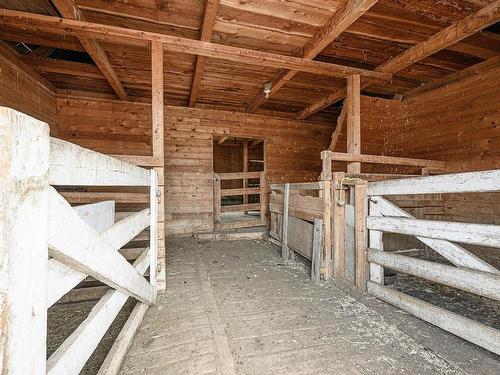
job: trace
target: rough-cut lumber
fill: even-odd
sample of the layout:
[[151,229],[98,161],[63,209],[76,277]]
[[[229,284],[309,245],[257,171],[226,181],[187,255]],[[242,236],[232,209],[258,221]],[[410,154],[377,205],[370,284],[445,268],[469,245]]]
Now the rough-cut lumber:
[[[201,28],[201,33],[200,40],[204,42],[210,42],[213,34],[213,31],[219,6],[220,0],[207,0],[205,6],[203,21]],[[198,94],[205,63],[207,58],[202,56],[197,56],[196,59],[195,71],[194,71],[189,100],[189,106],[193,107],[195,106]]]
[[368,228],[381,231],[423,237],[448,240],[448,241],[473,244],[485,246],[500,247],[500,226],[494,225],[451,222],[446,221],[424,220],[404,218],[384,217],[368,217],[367,222]]
[[411,314],[436,326],[497,354],[500,354],[500,331],[443,309],[400,292],[378,284],[369,281],[367,285],[369,293],[382,300],[410,313]]
[[47,316],[46,303],[46,281],[48,229],[47,217],[48,203],[48,190],[49,128],[46,124],[11,109],[0,107],[0,218],[0,311],[0,374],[21,375],[25,374],[40,375],[45,374]]
[[368,261],[394,270],[459,289],[499,301],[500,299],[500,275],[484,272],[458,268],[451,266],[402,255],[381,251],[374,249],[368,249]]
[[[500,1],[497,0],[485,6],[478,11],[444,29],[422,42],[416,44],[401,54],[379,66],[375,70],[381,72],[389,72],[393,74],[412,65],[417,62],[464,39],[496,22],[500,19]],[[297,114],[297,119],[304,119],[324,108],[337,102],[346,96],[346,89],[342,88],[320,100],[312,104]],[[370,85],[370,81],[362,84],[362,89]]]
[[[111,86],[117,95],[122,100],[127,100],[127,94],[107,56],[105,52],[97,41],[82,34],[77,35],[80,41],[85,49]],[[66,18],[80,21],[84,20],[80,10],[75,3],[74,0],[53,0],[53,3],[61,15]]]
[[403,179],[373,182],[369,184],[368,191],[368,195],[373,195],[382,196],[389,195],[422,194],[449,193],[466,193],[493,192],[499,190],[500,176],[500,170],[472,172],[454,174]]
[[[301,58],[313,59],[326,47],[332,42],[353,23],[370,9],[378,0],[348,0],[341,10],[336,11],[332,18],[321,28],[315,34],[305,45],[301,51]],[[271,80],[271,90],[269,97],[273,95],[299,72],[295,70],[281,71],[276,77]],[[263,91],[260,91],[247,107],[247,112],[253,112],[268,99]]]
[[97,232],[80,219],[71,207],[54,189],[50,187],[49,194],[49,255],[57,260],[74,268],[80,272],[85,273],[128,295],[132,296],[148,304],[153,301],[153,288],[116,250],[113,246],[100,238]]
[[[53,375],[78,374],[81,370],[97,346],[128,298],[128,295],[116,290],[109,290],[98,302],[93,308],[86,319],[77,328],[60,346],[51,356],[47,361],[47,375]],[[135,262],[132,267],[138,274],[143,275],[149,266],[150,251],[148,247]]]
[[50,158],[49,183],[53,185],[64,185],[119,186],[149,186],[150,182],[150,172],[147,170],[114,158],[109,156],[92,151],[62,140],[51,138],[50,147],[51,147]]
[[[418,236],[417,239],[437,252],[457,267],[466,267],[471,269],[493,273],[500,274],[500,271],[474,254],[460,246],[449,241]],[[383,198],[378,196],[370,197],[370,216],[383,216],[399,217],[414,218],[412,215]],[[370,247],[375,248],[377,241],[372,244],[370,237]],[[381,233],[378,231],[374,231],[370,231],[370,236],[372,232]],[[376,214],[372,215],[372,210]]]
[[35,31],[42,30],[67,35],[78,35],[83,32],[90,37],[112,43],[118,43],[146,47],[151,41],[161,42],[165,50],[172,52],[204,56],[253,65],[290,69],[334,77],[346,78],[353,74],[358,74],[363,77],[377,80],[386,81],[392,78],[390,74],[377,72],[369,70],[281,55],[254,50],[201,41],[155,33],[82,21],[72,20],[23,12],[1,9],[0,14],[3,24],[28,30]]

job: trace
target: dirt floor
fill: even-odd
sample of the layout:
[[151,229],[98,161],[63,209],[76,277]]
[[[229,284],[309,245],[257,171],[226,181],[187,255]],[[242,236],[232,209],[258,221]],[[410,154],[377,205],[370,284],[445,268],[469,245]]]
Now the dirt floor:
[[[309,281],[309,270],[306,263],[298,261],[288,264],[282,262],[273,245],[260,241],[205,242],[189,238],[177,238],[168,242],[167,292],[159,296],[157,304],[148,311],[122,369],[122,375],[148,374],[152,375],[177,374],[433,374],[500,374],[500,361],[499,357],[426,323],[372,297],[358,292],[345,283],[331,281],[318,284]],[[489,313],[484,316],[485,323],[498,327],[498,308],[479,298],[474,304],[461,306],[473,313],[482,309]],[[404,279],[398,278],[393,286],[404,289]],[[452,298],[445,297],[450,305],[454,305]]]

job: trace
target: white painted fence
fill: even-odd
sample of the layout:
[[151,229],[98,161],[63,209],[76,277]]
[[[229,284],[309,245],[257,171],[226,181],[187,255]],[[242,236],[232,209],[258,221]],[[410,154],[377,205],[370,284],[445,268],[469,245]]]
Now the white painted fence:
[[[137,304],[118,339],[113,346],[98,374],[117,374],[132,337],[148,306],[154,303],[156,298],[157,224],[157,173],[49,136],[48,125],[11,109],[0,107],[0,373],[15,375],[62,374],[78,374],[129,297],[136,298]],[[47,309],[88,276],[92,276],[112,288],[99,300],[83,323],[69,336],[50,358],[46,361]],[[150,207],[114,223],[115,205],[111,201],[73,207],[51,186],[137,186],[150,187]],[[117,251],[149,226],[150,244],[132,265]],[[143,276],[150,269],[149,281]]]
[[[441,328],[500,355],[500,331],[392,289],[384,286],[384,267],[493,299],[500,302],[500,271],[464,248],[456,243],[481,245],[500,248],[500,226],[494,225],[423,220],[417,219],[382,197],[384,196],[409,194],[495,192],[500,191],[500,170],[486,171],[373,182],[368,184],[369,212],[367,219],[367,227],[369,231],[369,245],[367,255],[370,266],[370,280],[367,284],[367,291],[375,296]],[[383,251],[383,232],[397,233],[414,236],[448,260],[453,265],[446,265]]]

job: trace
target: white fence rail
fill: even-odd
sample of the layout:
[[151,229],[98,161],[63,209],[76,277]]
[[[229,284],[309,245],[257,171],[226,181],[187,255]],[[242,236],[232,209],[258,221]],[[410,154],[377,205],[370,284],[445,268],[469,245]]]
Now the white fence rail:
[[[417,219],[382,197],[384,196],[441,193],[492,192],[500,191],[500,170],[487,171],[374,182],[368,183],[369,213],[367,220],[367,227],[369,231],[369,247],[367,251],[367,257],[370,267],[370,280],[367,284],[367,291],[375,296],[441,328],[500,355],[500,331],[392,289],[384,286],[384,267],[459,289],[498,301],[500,300],[500,271],[496,268],[456,243],[473,244],[500,248],[500,226],[481,224],[423,220]],[[452,265],[441,264],[383,251],[383,232],[395,233],[413,236],[448,260]]]
[[[127,331],[120,334],[120,342],[115,343],[100,373],[112,374],[118,371],[131,339],[149,305],[154,303],[156,298],[157,227],[157,180],[156,173],[70,143],[49,137],[48,125],[16,111],[1,107],[0,112],[0,242],[0,373],[16,375],[35,374],[78,374],[129,297],[135,298],[138,302],[125,327]],[[46,361],[47,321],[47,309],[87,277],[91,276],[112,288],[98,302],[85,320]],[[150,193],[150,207],[126,217],[115,223],[115,203],[110,201],[72,207],[52,186],[148,186]],[[150,246],[144,249],[132,265],[117,251],[148,227],[150,231]],[[149,268],[149,280],[143,276]]]

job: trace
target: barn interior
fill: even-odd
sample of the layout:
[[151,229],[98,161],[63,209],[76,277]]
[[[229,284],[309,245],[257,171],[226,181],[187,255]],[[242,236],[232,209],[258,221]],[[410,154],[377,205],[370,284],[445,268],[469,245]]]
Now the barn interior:
[[[1,277],[0,372],[4,374],[327,374],[408,373],[499,374],[500,365],[500,0],[489,0],[0,0],[0,68],[2,219],[0,271],[7,276]],[[27,177],[15,173],[15,157],[24,157],[38,170],[48,169],[45,184],[75,212],[98,244],[88,248],[112,247],[130,278],[113,275],[114,257],[94,261],[63,250],[64,215],[42,219],[49,237],[43,251],[14,267],[21,251],[36,251],[16,240],[32,230],[15,227],[24,213],[8,203],[30,196],[10,187]],[[51,158],[42,163],[29,146],[45,136],[29,133],[48,124]],[[18,277],[31,289],[25,303],[19,303]],[[62,264],[77,271],[69,282],[69,271],[54,270]],[[60,242],[50,238],[56,226]],[[20,268],[34,271],[17,277]],[[35,257],[46,264],[30,265]]]

